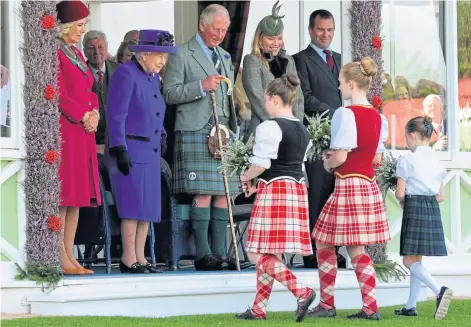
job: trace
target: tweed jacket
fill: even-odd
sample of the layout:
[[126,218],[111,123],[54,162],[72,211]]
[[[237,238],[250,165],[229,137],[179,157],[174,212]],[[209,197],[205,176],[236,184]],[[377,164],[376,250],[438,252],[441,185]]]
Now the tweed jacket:
[[[163,95],[168,105],[176,105],[176,112],[175,131],[196,131],[202,129],[208,122],[213,114],[213,107],[210,94],[206,91],[206,96],[202,96],[200,86],[200,82],[208,76],[219,75],[211,61],[208,58],[194,36],[188,41],[182,44],[176,54],[169,55],[168,63],[165,69],[165,76],[163,86]],[[220,47],[217,47],[226,75],[234,86],[234,68],[229,53]],[[232,96],[228,96],[229,100],[227,102],[230,114],[229,127],[235,134],[237,130],[237,117],[235,112],[235,108]],[[224,96],[220,86],[216,91],[216,96],[220,98]]]
[[[262,122],[270,118],[265,108],[264,93],[265,87],[275,78],[271,71],[263,66],[262,61],[253,54],[249,54],[244,57],[243,63],[242,78],[243,86],[251,106],[252,115],[248,134],[255,132],[256,127]],[[297,89],[298,95],[298,100],[293,109],[293,113],[295,117],[302,121],[304,117],[304,98],[300,85]],[[280,50],[279,56],[288,59],[288,63],[286,69],[286,73],[293,73],[297,75],[297,72],[293,58],[286,54],[284,50]]]

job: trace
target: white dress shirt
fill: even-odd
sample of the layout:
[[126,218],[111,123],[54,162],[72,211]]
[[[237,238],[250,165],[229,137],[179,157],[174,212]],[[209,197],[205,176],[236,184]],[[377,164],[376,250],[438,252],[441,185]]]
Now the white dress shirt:
[[406,155],[399,157],[396,170],[397,176],[405,180],[406,182],[406,187],[405,191],[406,195],[418,195],[433,196],[439,194],[440,188],[446,175],[446,170],[440,161],[435,156],[435,154],[431,148],[427,146],[419,146],[412,152]]
[[98,70],[93,67],[89,65],[89,67],[93,75],[96,82],[100,81],[99,80],[99,76],[98,72],[100,71],[103,72],[103,76],[107,75],[106,74],[106,65],[104,62],[103,65],[101,69],[99,70]]
[[[351,151],[357,147],[357,129],[355,116],[352,110],[344,107],[340,107],[335,112],[332,118],[331,127],[331,140],[330,149],[341,149]],[[381,127],[380,136],[377,149],[377,153],[382,153],[386,151],[384,143],[388,138],[388,121],[384,115],[381,114]]]
[[[282,130],[276,122],[272,120],[266,120],[256,127],[255,140],[255,144],[252,151],[253,155],[249,160],[251,164],[268,169],[271,167],[271,160],[277,159],[279,146],[282,139]],[[291,117],[281,117],[281,118],[295,121],[299,121],[298,119]],[[313,146],[310,140],[306,152]],[[308,160],[305,153],[304,161]],[[301,166],[304,172],[304,165]]]

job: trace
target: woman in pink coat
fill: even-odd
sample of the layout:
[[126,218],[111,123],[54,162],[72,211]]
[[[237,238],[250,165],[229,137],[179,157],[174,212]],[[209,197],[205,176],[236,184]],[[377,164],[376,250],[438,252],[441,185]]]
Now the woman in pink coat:
[[94,133],[99,120],[98,101],[97,97],[92,91],[94,79],[82,55],[74,45],[79,42],[85,30],[86,20],[89,14],[88,8],[80,1],[62,1],[57,4],[58,18],[60,22],[60,49],[58,53],[58,64],[59,108],[61,112],[60,123],[61,145],[61,161],[59,171],[59,177],[61,185],[60,195],[61,199],[59,210],[60,216],[63,223],[63,240],[61,250],[61,263],[64,274],[74,275],[93,274],[92,270],[84,269],[74,257],[73,248],[80,207],[101,205],[98,177],[98,170],[97,157]]

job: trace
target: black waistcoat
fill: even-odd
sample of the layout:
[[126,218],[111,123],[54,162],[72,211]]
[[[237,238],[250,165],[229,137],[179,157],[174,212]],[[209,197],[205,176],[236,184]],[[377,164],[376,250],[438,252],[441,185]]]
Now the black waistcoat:
[[267,182],[282,177],[290,177],[299,182],[304,176],[302,169],[302,166],[309,141],[307,130],[300,121],[281,118],[274,118],[273,120],[278,124],[282,132],[282,138],[279,145],[277,159],[272,159],[270,168],[260,175],[260,178]]

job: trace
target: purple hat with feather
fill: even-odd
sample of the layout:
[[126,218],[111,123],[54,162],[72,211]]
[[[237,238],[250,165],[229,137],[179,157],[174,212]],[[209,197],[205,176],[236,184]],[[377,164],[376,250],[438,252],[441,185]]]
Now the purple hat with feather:
[[154,52],[177,53],[178,47],[174,46],[174,36],[167,31],[161,30],[140,30],[138,44],[134,45],[129,45],[129,50],[133,52]]

